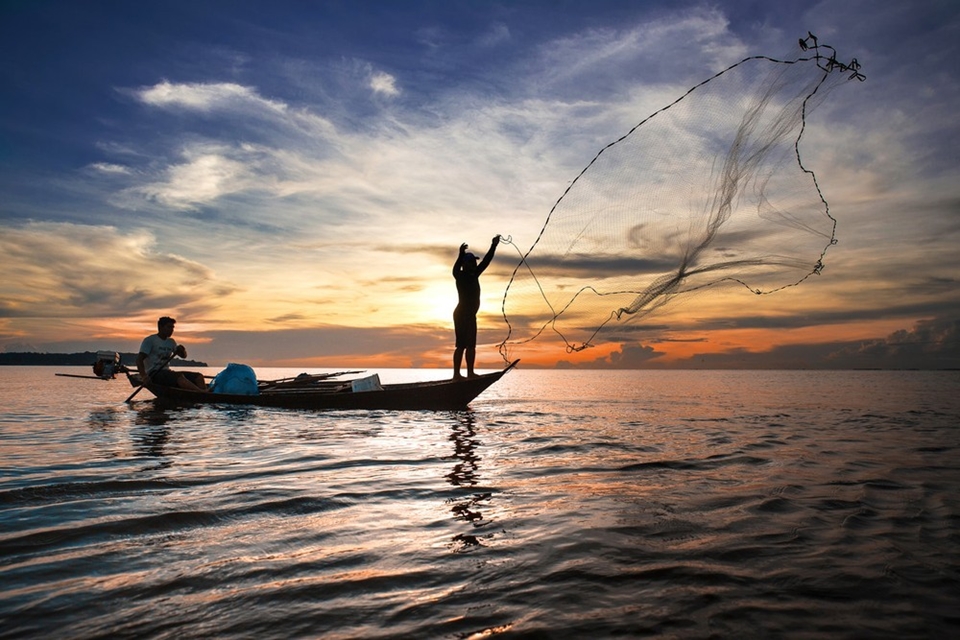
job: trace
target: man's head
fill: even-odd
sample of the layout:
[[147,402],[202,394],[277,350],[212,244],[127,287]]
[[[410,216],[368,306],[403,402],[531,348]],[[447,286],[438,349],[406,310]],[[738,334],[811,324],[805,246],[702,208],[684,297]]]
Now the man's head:
[[169,337],[173,332],[176,320],[170,317],[165,316],[158,319],[158,334],[164,337]]

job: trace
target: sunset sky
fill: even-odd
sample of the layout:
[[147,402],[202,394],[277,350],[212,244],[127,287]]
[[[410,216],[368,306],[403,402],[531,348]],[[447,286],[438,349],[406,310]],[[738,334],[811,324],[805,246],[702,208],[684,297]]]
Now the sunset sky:
[[448,367],[453,344],[451,315],[457,296],[450,270],[462,241],[481,255],[497,233],[509,238],[484,276],[478,367],[501,366],[496,346],[507,333],[500,309],[506,282],[557,198],[600,149],[697,83],[749,55],[779,55],[809,31],[861,65],[867,81],[838,88],[808,122],[812,167],[837,223],[838,244],[830,249],[822,274],[777,295],[696,298],[619,334],[632,336],[573,354],[547,338],[519,355],[527,366],[662,367],[960,367],[960,3],[945,0],[800,2],[570,1],[496,2],[436,1],[314,2],[233,0],[91,1],[0,0],[0,351],[68,352],[103,349],[134,352],[162,314],[178,318],[176,337],[197,360],[279,366]]

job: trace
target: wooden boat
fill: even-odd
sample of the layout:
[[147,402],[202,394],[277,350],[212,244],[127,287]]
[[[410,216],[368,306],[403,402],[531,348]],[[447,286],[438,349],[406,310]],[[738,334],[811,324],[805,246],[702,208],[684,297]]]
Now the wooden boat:
[[[520,360],[515,360],[500,371],[473,377],[432,381],[380,385],[376,382],[372,390],[353,390],[365,386],[352,384],[359,381],[335,379],[341,374],[308,375],[276,381],[258,381],[258,395],[240,395],[195,391],[149,383],[142,385],[161,401],[180,404],[242,405],[319,410],[377,409],[382,410],[461,410],[515,366]],[[141,387],[141,381],[138,375],[127,373],[132,386]]]

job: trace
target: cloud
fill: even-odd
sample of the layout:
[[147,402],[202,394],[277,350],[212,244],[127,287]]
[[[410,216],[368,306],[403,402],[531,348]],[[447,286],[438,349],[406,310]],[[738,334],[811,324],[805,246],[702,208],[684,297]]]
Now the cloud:
[[[917,322],[912,329],[897,330],[883,338],[843,342],[825,342],[782,345],[759,351],[752,351],[742,347],[694,354],[690,357],[669,361],[657,361],[665,353],[638,343],[625,343],[608,355],[582,362],[559,361],[556,368],[621,369],[653,368],[774,369],[955,369],[960,368],[960,321],[954,317],[935,317]],[[669,340],[657,340],[664,343]]]
[[[609,118],[637,119],[637,112],[613,102],[596,111],[599,117],[585,118],[582,107],[568,99],[526,100],[521,97],[529,88],[530,75],[563,85],[572,77],[592,79],[599,75],[610,78],[660,46],[658,55],[669,59],[667,43],[679,33],[694,41],[720,40],[726,23],[718,12],[695,12],[673,27],[660,23],[615,31],[597,31],[552,42],[542,48],[534,69],[522,61],[505,78],[501,94],[477,94],[469,85],[451,86],[429,110],[442,116],[436,123],[422,120],[422,112],[375,112],[363,122],[363,129],[351,132],[311,110],[310,104],[297,109],[279,98],[264,96],[256,87],[233,82],[162,82],[126,92],[153,108],[212,118],[232,118],[221,136],[206,128],[202,138],[180,139],[176,133],[166,138],[181,149],[153,155],[172,158],[165,167],[144,173],[141,183],[127,191],[180,210],[209,205],[226,195],[261,191],[273,195],[310,194],[322,196],[336,188],[338,205],[345,205],[351,213],[384,211],[384,218],[395,213],[394,201],[421,202],[426,211],[455,210],[467,194],[477,217],[517,204],[517,186],[525,185],[541,214],[577,165],[621,128]],[[370,88],[378,95],[394,97],[400,94],[398,78],[364,63]],[[510,40],[507,25],[496,24],[482,39],[487,47]],[[619,76],[614,85],[636,87],[636,72]],[[240,138],[257,147],[254,154],[237,142]],[[600,130],[607,131],[606,138],[584,136]],[[484,206],[483,201],[493,194],[504,194]],[[135,200],[115,200],[135,209]],[[727,47],[739,46],[728,38]]]
[[224,135],[234,140],[251,137],[283,143],[304,135],[315,136],[331,141],[337,137],[336,127],[327,119],[305,108],[294,108],[284,101],[263,97],[255,87],[225,82],[195,83],[176,83],[165,80],[153,86],[120,91],[131,95],[144,104],[154,108],[186,114],[199,114],[208,119],[225,118],[234,127],[242,128],[225,130]]
[[696,7],[640,23],[580,30],[571,35],[556,39],[541,45],[536,60],[538,89],[552,88],[572,94],[579,88],[580,95],[606,99],[612,94],[627,92],[641,82],[648,85],[686,83],[717,71],[749,54],[747,46],[730,32],[728,21],[721,9]]
[[[196,205],[210,203],[225,195],[246,191],[257,184],[257,163],[251,161],[251,154],[239,149],[209,145],[196,145],[184,151],[182,163],[170,166],[165,169],[162,181],[143,185],[132,190],[160,203],[178,209],[192,208]],[[241,159],[233,159],[230,155],[238,155]]]
[[751,351],[744,348],[737,348],[722,352],[702,353],[670,363],[669,368],[683,368],[792,369],[797,368],[822,369],[960,369],[960,321],[955,317],[940,316],[917,321],[912,328],[894,331],[883,338],[839,342],[835,341],[783,345],[760,351]]
[[131,173],[131,169],[127,166],[110,163],[100,162],[89,165],[90,169],[96,172],[106,174],[127,175]]
[[400,90],[396,87],[396,78],[388,73],[382,72],[374,72],[370,78],[370,88],[376,93],[394,97],[400,94]]
[[[330,212],[310,220],[378,221],[391,227],[393,232],[417,229],[416,220],[429,225],[440,215],[443,221],[456,222],[459,211],[469,211],[471,221],[504,211],[544,211],[549,196],[559,192],[562,182],[543,182],[559,158],[542,158],[548,138],[535,139],[545,122],[562,126],[563,108],[549,103],[530,103],[520,108],[492,103],[445,105],[458,115],[437,125],[392,117],[373,120],[365,129],[349,132],[306,110],[273,109],[232,110],[232,115],[245,114],[220,135],[167,135],[156,153],[139,155],[150,163],[129,174],[129,185],[110,196],[114,205],[137,210],[145,200],[180,211],[214,205],[225,196],[241,196],[253,203],[259,199],[276,211],[272,221],[282,227],[284,206],[276,198],[302,197],[311,200],[315,212]],[[204,113],[212,115],[225,101],[172,99],[160,104],[203,105]],[[234,90],[229,94],[234,101],[260,103],[259,93]],[[401,229],[390,223],[399,213],[410,223]],[[291,210],[292,220],[303,234],[304,218]],[[526,141],[524,154],[515,154],[518,133]],[[529,219],[531,227],[539,222],[540,212]],[[180,94],[167,82],[166,93]],[[128,154],[128,145],[115,145]],[[512,162],[505,164],[502,158],[513,156]]]
[[238,289],[235,285],[219,279],[208,267],[182,256],[158,251],[153,236],[144,232],[123,232],[113,227],[37,222],[15,227],[6,226],[0,238],[0,255],[4,256],[5,277],[0,285],[0,317],[98,317],[121,316],[159,308],[207,306],[209,299],[228,295]]
[[478,44],[482,47],[494,47],[503,45],[511,40],[511,33],[510,29],[506,24],[500,23],[495,23],[485,32],[478,38]]
[[[571,37],[545,46],[535,69],[519,61],[499,93],[479,93],[469,85],[452,86],[426,109],[440,118],[424,119],[424,111],[373,111],[361,121],[342,119],[336,124],[316,111],[320,104],[293,106],[250,85],[218,81],[181,83],[168,80],[126,92],[153,109],[203,117],[207,125],[184,120],[165,133],[156,150],[140,154],[149,164],[129,170],[129,186],[113,191],[113,204],[135,210],[147,203],[180,211],[214,207],[228,197],[231,207],[217,214],[239,222],[239,211],[270,206],[273,224],[309,235],[311,227],[329,229],[330,222],[350,219],[369,228],[384,225],[409,240],[440,221],[439,233],[489,233],[488,218],[508,214],[513,227],[494,230],[515,235],[522,244],[533,237],[544,213],[579,165],[638,115],[633,99],[589,107],[594,113],[585,115],[582,105],[567,98],[523,99],[529,76],[559,79],[570,73],[587,78],[617,72],[649,54],[652,46],[667,46],[667,35],[681,33],[698,41],[720,38],[724,26],[721,13],[693,13],[666,34],[663,24]],[[376,95],[394,97],[400,94],[398,78],[369,64],[356,62],[353,77],[365,77]],[[276,198],[311,200],[318,215],[306,219]],[[506,25],[494,25],[485,41],[487,47],[510,40]],[[636,87],[636,73],[619,77],[617,85]],[[407,223],[400,228],[390,222],[402,214]]]
[[890,334],[884,338],[866,341],[842,347],[826,356],[827,362],[838,363],[845,367],[876,368],[920,368],[927,369],[960,368],[960,319],[943,317],[918,321],[910,330],[902,329]]
[[178,109],[203,112],[226,111],[231,110],[253,112],[259,111],[284,115],[288,110],[288,106],[280,101],[265,99],[253,88],[233,83],[222,82],[204,83],[172,83],[165,80],[153,86],[140,88],[131,92],[134,96],[146,105],[167,109]]
[[597,358],[592,361],[574,363],[564,360],[558,361],[556,367],[562,369],[578,368],[583,369],[634,369],[641,368],[657,358],[663,356],[664,352],[658,351],[653,347],[640,344],[621,344],[619,350],[615,350],[605,356]]

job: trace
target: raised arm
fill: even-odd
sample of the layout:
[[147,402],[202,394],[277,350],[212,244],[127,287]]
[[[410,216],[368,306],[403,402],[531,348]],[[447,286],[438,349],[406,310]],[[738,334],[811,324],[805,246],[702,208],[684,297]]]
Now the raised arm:
[[468,246],[466,242],[460,245],[458,257],[453,266],[452,273],[455,278],[459,275],[464,257]]
[[500,241],[500,236],[498,235],[492,239],[491,245],[488,251],[477,267],[477,275],[481,274],[487,267],[490,263],[495,255],[496,249]]

